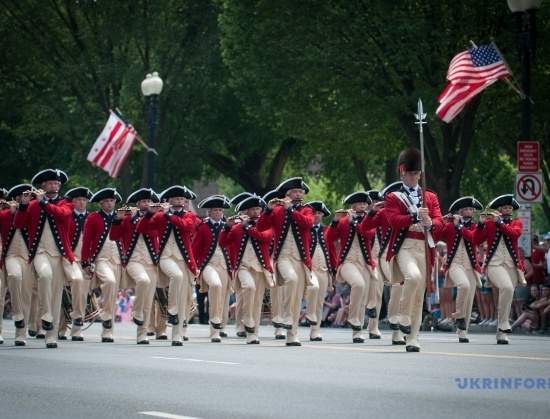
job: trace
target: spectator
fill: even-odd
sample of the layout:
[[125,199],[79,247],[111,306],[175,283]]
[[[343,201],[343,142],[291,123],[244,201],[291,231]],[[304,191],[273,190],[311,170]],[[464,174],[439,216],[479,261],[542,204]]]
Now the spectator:
[[530,286],[530,294],[524,306],[521,314],[518,318],[512,325],[512,329],[520,327],[525,330],[530,331],[539,330],[544,331],[546,324],[542,325],[542,319],[548,316],[544,313],[548,308],[548,312],[550,312],[550,288],[546,287],[542,287],[542,292],[539,293],[539,288],[535,285]]
[[341,296],[336,292],[336,288],[334,286],[328,293],[325,299],[323,308],[322,325],[326,326],[334,322],[337,313],[340,308],[343,304],[343,300]]

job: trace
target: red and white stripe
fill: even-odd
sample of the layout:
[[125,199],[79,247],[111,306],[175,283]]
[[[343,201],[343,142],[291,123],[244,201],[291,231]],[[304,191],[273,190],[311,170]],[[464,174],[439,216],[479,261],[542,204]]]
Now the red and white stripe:
[[87,159],[95,166],[99,167],[107,172],[112,177],[117,177],[130,152],[137,135],[137,133],[131,125],[128,125],[115,114],[112,111],[106,125],[89,152]]

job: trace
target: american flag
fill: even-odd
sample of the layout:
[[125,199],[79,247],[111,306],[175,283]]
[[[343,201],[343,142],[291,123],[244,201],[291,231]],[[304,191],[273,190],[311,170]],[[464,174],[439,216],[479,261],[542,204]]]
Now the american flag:
[[111,111],[109,118],[102,132],[96,140],[89,153],[87,159],[95,166],[99,167],[107,172],[111,177],[116,178],[120,171],[130,152],[137,135],[137,133],[133,127],[121,119],[118,115]]
[[452,60],[449,67],[447,75],[448,84],[438,97],[439,106],[436,112],[440,119],[449,124],[464,108],[469,101],[486,88],[500,79],[506,78],[512,74],[506,63],[498,50],[494,44],[490,44],[482,46],[475,47],[457,54]]

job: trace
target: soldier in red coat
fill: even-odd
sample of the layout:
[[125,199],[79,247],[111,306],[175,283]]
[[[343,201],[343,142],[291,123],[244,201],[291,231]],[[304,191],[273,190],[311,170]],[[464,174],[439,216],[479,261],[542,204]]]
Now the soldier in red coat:
[[310,341],[322,341],[321,329],[321,325],[324,301],[326,296],[327,290],[333,286],[333,280],[336,273],[337,260],[335,247],[328,240],[328,233],[331,227],[323,225],[322,221],[324,217],[330,216],[331,212],[322,201],[312,201],[307,203],[314,211],[314,223],[311,229],[311,236],[310,253],[312,261],[312,273],[313,281],[318,287],[306,287],[307,313],[310,318],[316,318],[318,323],[310,325]]
[[274,287],[273,272],[270,258],[269,247],[272,240],[272,229],[258,231],[257,223],[265,203],[261,198],[253,194],[245,199],[236,207],[236,211],[241,215],[229,218],[225,227],[228,233],[226,242],[230,254],[234,281],[234,289],[239,292],[242,299],[242,316],[245,330],[247,334],[247,344],[260,344],[258,334],[260,323],[265,289]]
[[[32,292],[36,285],[36,281],[32,267],[28,262],[29,251],[28,246],[28,234],[26,229],[18,229],[15,225],[15,215],[23,193],[32,189],[32,184],[20,184],[6,191],[5,197],[8,201],[7,208],[0,211],[0,236],[2,240],[2,252],[0,258],[0,270],[4,271],[7,284],[3,284],[0,288],[4,289],[7,285],[10,291],[12,311],[15,328],[15,346],[26,346],[26,331],[31,322],[30,315],[30,309]],[[3,300],[0,306],[0,313],[3,313]],[[0,292],[0,299],[4,300],[4,293]]]
[[338,267],[336,275],[336,281],[345,282],[351,287],[348,321],[349,326],[352,330],[352,343],[364,343],[365,340],[362,333],[366,308],[369,319],[377,316],[376,310],[377,300],[368,301],[370,286],[377,286],[378,277],[375,270],[376,262],[371,250],[371,246],[375,225],[375,212],[367,213],[368,205],[372,203],[368,193],[364,191],[359,191],[351,194],[344,198],[343,204],[352,207],[346,211],[337,211],[328,235],[329,241],[332,245],[339,241],[340,250],[338,258]]
[[[75,256],[75,260],[80,268],[81,256],[82,238],[85,222],[88,216],[87,205],[93,194],[87,187],[80,186],[69,190],[65,194],[65,198],[73,204],[73,211],[69,223],[69,235],[71,242],[71,248]],[[71,334],[72,341],[84,341],[81,330],[84,323],[84,319],[86,312],[87,298],[89,291],[89,281],[74,281],[69,284],[64,284],[71,289],[71,306],[72,310],[69,314],[72,321]],[[62,315],[59,333],[59,339],[64,340],[68,338],[65,336],[67,325],[65,317],[66,316]]]
[[65,281],[83,281],[81,269],[76,265],[69,234],[69,226],[73,208],[72,204],[61,198],[59,192],[61,185],[68,181],[68,176],[62,171],[58,169],[46,169],[35,175],[32,180],[32,185],[40,185],[41,190],[34,191],[35,199],[31,201],[31,193],[25,193],[21,199],[15,219],[15,227],[28,230],[29,257],[32,262],[36,272],[38,283],[38,290],[41,312],[42,327],[46,332],[46,348],[57,348],[58,329],[60,314],[63,285]]
[[452,203],[449,209],[450,214],[444,218],[444,224],[443,237],[447,245],[448,252],[444,269],[447,277],[457,289],[456,306],[456,311],[453,315],[455,322],[460,343],[468,343],[467,332],[477,285],[481,284],[479,276],[480,272],[478,257],[477,244],[474,239],[476,225],[473,221],[474,211],[482,209],[481,203],[471,196],[466,196],[458,199]]
[[509,318],[513,297],[514,289],[518,284],[525,285],[523,261],[520,256],[518,245],[518,241],[522,231],[522,221],[513,217],[513,211],[518,209],[519,205],[512,194],[498,196],[488,204],[488,208],[495,212],[491,215],[483,216],[476,232],[476,243],[487,241],[487,248],[484,265],[489,280],[493,286],[497,287],[499,291],[498,304],[498,319],[497,344],[509,344],[508,336],[511,332]]
[[150,188],[141,188],[130,195],[127,199],[128,204],[135,203],[137,207],[132,209],[130,214],[117,213],[118,222],[114,222],[110,234],[111,239],[119,241],[125,253],[123,262],[125,263],[126,275],[130,282],[128,285],[135,286],[135,295],[133,320],[137,327],[137,344],[149,344],[147,333],[147,327],[150,317],[158,279],[158,266],[159,238],[157,230],[150,225],[150,220],[158,208],[150,205],[159,202],[158,195]]
[[[310,190],[301,177],[295,177],[282,182],[277,189],[281,195],[286,196],[283,200],[276,198],[267,203],[267,208],[260,218],[257,225],[260,231],[272,229],[274,234],[273,257],[275,264],[277,282],[284,285],[286,289],[283,293],[282,312],[283,321],[282,326],[287,329],[287,346],[301,346],[298,335],[298,327],[301,304],[307,286],[315,286],[311,277],[311,259],[310,254],[311,230],[314,219],[312,208],[303,204],[303,196]],[[311,324],[315,324],[318,319],[308,319]]]
[[89,214],[84,225],[84,229],[82,241],[81,264],[85,272],[85,279],[97,282],[101,290],[101,307],[100,317],[102,321],[102,328],[101,339],[102,343],[114,343],[113,332],[113,325],[115,314],[117,292],[121,284],[124,256],[124,251],[121,244],[111,239],[110,234],[113,224],[118,222],[116,216],[115,207],[117,203],[122,201],[120,194],[113,188],[105,188],[96,192],[91,198],[90,202],[99,204],[100,210]]
[[195,199],[196,195],[185,186],[175,185],[162,192],[160,196],[161,201],[169,203],[164,210],[155,214],[152,219],[152,223],[160,238],[160,258],[159,265],[161,278],[166,276],[168,284],[168,298],[167,305],[168,323],[172,325],[172,346],[182,346],[186,337],[184,333],[187,327],[187,320],[192,299],[192,288],[199,272],[192,247],[192,238],[201,220],[194,212],[186,210],[189,200]]
[[231,281],[231,264],[226,246],[227,231],[225,231],[224,210],[230,207],[229,199],[224,196],[214,195],[205,199],[199,204],[199,208],[207,209],[208,217],[198,227],[193,243],[193,249],[200,272],[199,279],[202,290],[208,291],[208,303],[210,327],[210,338],[213,343],[221,342],[220,332],[226,325],[228,316]]
[[438,237],[443,227],[439,202],[436,194],[430,191],[422,191],[418,183],[421,175],[421,159],[420,152],[415,148],[402,151],[398,159],[398,168],[403,184],[401,190],[390,193],[386,196],[384,205],[386,217],[392,230],[386,259],[390,262],[392,271],[392,280],[404,283],[400,304],[399,317],[399,328],[407,337],[406,348],[407,352],[420,352],[418,333],[421,325],[424,296],[430,271],[434,261],[434,237]]

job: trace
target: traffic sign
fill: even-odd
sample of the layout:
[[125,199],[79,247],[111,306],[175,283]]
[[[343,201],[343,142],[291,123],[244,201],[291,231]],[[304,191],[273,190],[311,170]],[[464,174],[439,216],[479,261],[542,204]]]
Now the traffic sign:
[[518,172],[530,172],[528,173],[537,172],[540,170],[540,145],[538,141],[517,141],[517,158]]
[[527,257],[531,255],[531,239],[532,241],[531,232],[531,209],[530,205],[521,205],[518,211],[517,216],[522,222],[522,233],[519,239],[518,246],[523,249],[525,256]]
[[524,203],[528,204],[531,203],[542,202],[543,182],[542,173],[539,172],[535,173],[518,173],[516,177],[516,182],[515,195],[519,203]]

